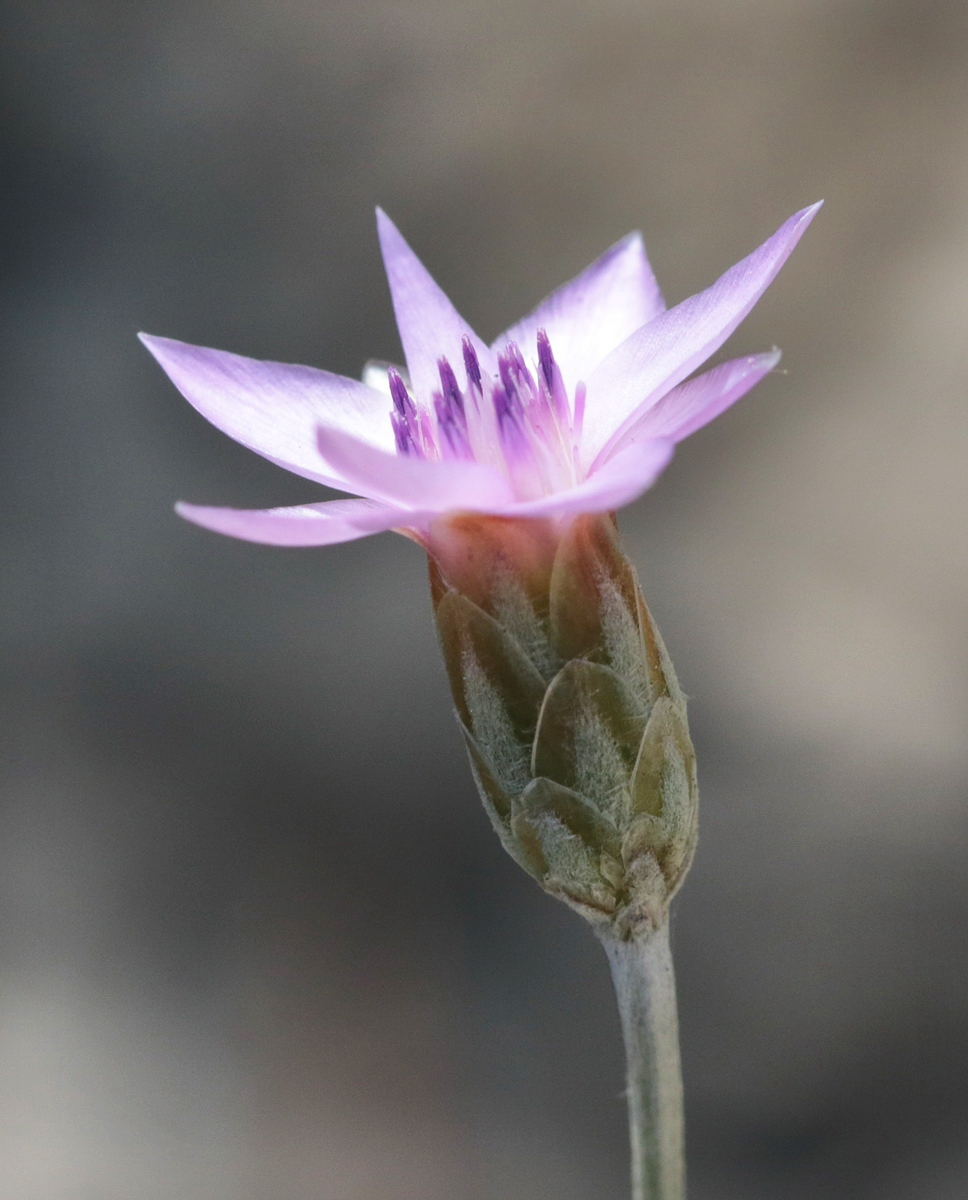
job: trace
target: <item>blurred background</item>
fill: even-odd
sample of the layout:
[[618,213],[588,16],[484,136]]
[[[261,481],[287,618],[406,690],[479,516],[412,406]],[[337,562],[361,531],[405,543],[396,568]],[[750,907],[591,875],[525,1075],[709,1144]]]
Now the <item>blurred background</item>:
[[9,0],[3,49],[2,213],[3,769],[0,854],[0,1195],[11,1200],[584,1200],[627,1195],[621,1047],[604,957],[580,920],[541,894],[498,848],[469,779],[434,639],[422,554],[393,534],[325,550],[285,551],[221,539],[175,519],[174,499],[252,507],[322,498],[320,491],[239,448],[193,413],[135,340],[136,329],[356,375],[367,357],[400,357],[374,233],[373,205],[384,205],[470,322],[490,338],[630,229],[641,228],[670,303],[704,287],[797,209],[823,196],[828,203],[777,280],[728,346],[731,355],[782,346],[785,368],[683,448],[657,488],[622,515],[626,543],[689,694],[703,800],[701,851],[675,912],[693,1200],[961,1200],[968,1192],[968,681],[966,511],[968,496],[968,9],[963,0],[370,0],[70,0]]

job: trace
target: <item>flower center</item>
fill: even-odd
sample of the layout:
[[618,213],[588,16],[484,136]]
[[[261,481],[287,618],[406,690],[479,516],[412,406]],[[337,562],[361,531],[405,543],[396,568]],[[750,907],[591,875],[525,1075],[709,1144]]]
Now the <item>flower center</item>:
[[518,499],[531,499],[575,485],[579,480],[577,445],[580,437],[584,403],[584,384],[577,384],[573,410],[545,330],[538,330],[536,373],[532,374],[518,346],[510,341],[497,358],[497,377],[484,374],[470,339],[463,338],[464,386],[462,390],[450,362],[443,356],[437,361],[441,388],[432,392],[429,405],[413,401],[400,374],[391,368],[387,374],[394,407],[390,415],[399,454],[424,458],[475,461],[493,466],[508,475]]

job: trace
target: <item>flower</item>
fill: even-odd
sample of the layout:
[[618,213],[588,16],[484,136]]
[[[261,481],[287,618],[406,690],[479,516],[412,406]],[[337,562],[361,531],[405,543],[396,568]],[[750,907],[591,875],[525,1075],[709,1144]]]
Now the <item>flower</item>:
[[141,339],[188,401],[223,432],[285,469],[356,497],[260,511],[178,504],[179,514],[209,529],[253,541],[294,546],[331,544],[394,528],[424,543],[437,517],[465,512],[512,518],[564,518],[614,511],[648,489],[668,462],[676,443],[717,416],[777,365],[779,350],[733,359],[693,378],[687,377],[721,346],[770,284],[820,206],[816,204],[793,215],[774,235],[704,291],[667,310],[638,234],[630,234],[488,346],[468,327],[385,214],[377,210],[378,232],[408,371],[371,367],[365,383],[309,367],[263,362],[145,334]]
[[378,230],[408,371],[371,365],[363,383],[309,367],[262,362],[144,334],[141,338],[186,398],[211,422],[243,444],[293,472],[358,497],[259,511],[179,504],[180,514],[210,529],[254,541],[290,545],[334,544],[392,528],[421,542],[428,554],[434,614],[460,726],[482,802],[504,847],[542,887],[580,912],[602,936],[626,940],[659,930],[692,859],[697,833],[697,772],[683,694],[632,567],[619,545],[613,513],[649,487],[672,456],[674,444],[721,413],[777,364],[779,351],[732,360],[690,379],[691,373],[721,346],[770,283],[820,206],[803,209],[708,289],[667,311],[637,233],[622,240],[488,347],[464,322],[384,213],[378,211]]

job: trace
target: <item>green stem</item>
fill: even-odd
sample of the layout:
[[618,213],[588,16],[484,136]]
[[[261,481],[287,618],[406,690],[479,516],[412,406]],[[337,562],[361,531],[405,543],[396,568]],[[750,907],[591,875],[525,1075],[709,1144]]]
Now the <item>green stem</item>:
[[609,960],[621,1018],[627,1061],[627,1094],[631,1148],[632,1200],[685,1200],[683,1099],[674,976],[669,941],[668,923],[648,935],[623,942],[606,934],[602,939]]

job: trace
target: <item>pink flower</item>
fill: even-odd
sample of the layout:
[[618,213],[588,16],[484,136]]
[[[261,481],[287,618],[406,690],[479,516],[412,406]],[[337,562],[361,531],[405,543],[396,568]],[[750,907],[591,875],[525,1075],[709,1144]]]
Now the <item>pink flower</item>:
[[224,433],[294,473],[355,496],[266,511],[178,504],[179,514],[209,529],[253,541],[293,546],[338,543],[392,528],[423,541],[432,522],[443,514],[474,512],[511,517],[562,517],[613,511],[646,491],[669,461],[676,443],[717,416],[777,365],[780,351],[733,359],[693,378],[686,378],[722,345],[772,281],[820,206],[816,204],[794,215],[768,240],[704,291],[667,310],[637,234],[629,235],[488,346],[465,323],[384,213],[377,211],[380,240],[408,373],[389,368],[366,373],[376,386],[312,368],[263,362],[145,334],[142,340],[189,402]]

